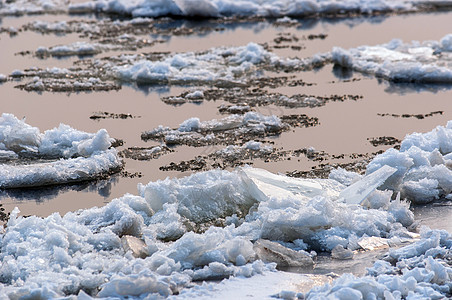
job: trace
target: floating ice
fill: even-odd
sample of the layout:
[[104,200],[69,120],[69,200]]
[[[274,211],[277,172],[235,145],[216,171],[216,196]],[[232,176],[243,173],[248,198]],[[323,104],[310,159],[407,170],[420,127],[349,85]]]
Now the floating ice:
[[232,82],[239,84],[241,79],[256,72],[257,64],[261,67],[270,66],[295,65],[301,63],[297,60],[282,59],[274,54],[267,51],[261,46],[254,43],[250,43],[246,46],[241,47],[219,48],[215,48],[203,53],[196,53],[190,52],[171,55],[159,61],[139,60],[120,66],[114,67],[112,72],[115,77],[121,80],[149,84],[163,82],[178,83],[201,82]]
[[35,51],[35,55],[43,57],[48,56],[52,56],[59,57],[77,55],[81,56],[86,55],[94,55],[103,51],[101,50],[109,47],[97,44],[92,44],[84,42],[78,42],[70,45],[64,46],[57,46],[49,48],[45,47],[40,47]]
[[[194,117],[186,120],[179,125],[178,129],[172,129],[161,125],[153,130],[142,133],[142,139],[161,139],[167,144],[186,144],[196,146],[224,143],[230,143],[244,136],[248,137],[274,135],[288,129],[290,126],[275,115],[267,116],[254,112],[249,112],[243,115],[232,115],[219,120],[215,119],[207,121],[202,121],[198,118]],[[246,147],[252,147],[248,143]]]
[[[104,128],[95,134],[78,131],[67,125],[62,124],[58,127],[41,133],[38,128],[29,125],[10,114],[3,113],[0,119],[0,150],[4,161],[6,157],[13,159],[13,164],[2,164],[0,172],[0,188],[11,188],[37,186],[74,182],[88,180],[103,176],[119,170],[122,164],[115,149],[110,149],[112,140]],[[27,163],[21,163],[19,158],[27,158]]]
[[433,41],[404,43],[400,40],[393,40],[386,44],[375,46],[363,46],[347,50],[340,48],[334,48],[332,52],[332,58],[334,63],[357,71],[395,82],[416,83],[452,83],[452,49],[451,45],[452,35],[447,35],[439,41]]
[[426,133],[414,133],[406,136],[402,142],[400,150],[390,149],[374,158],[367,167],[366,173],[371,174],[385,165],[398,169],[395,173],[389,177],[381,187],[383,189],[390,189],[394,191],[400,191],[402,198],[406,198],[416,203],[427,203],[446,196],[452,192],[452,164],[451,160],[452,156],[452,122],[449,121],[445,127],[439,126],[430,132]]

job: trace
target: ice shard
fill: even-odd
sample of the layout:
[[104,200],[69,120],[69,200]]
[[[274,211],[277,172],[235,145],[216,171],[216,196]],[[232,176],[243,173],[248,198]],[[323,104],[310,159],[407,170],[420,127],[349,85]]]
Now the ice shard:
[[367,175],[357,182],[346,188],[340,193],[340,198],[344,198],[347,204],[360,204],[377,188],[385,182],[388,177],[389,177],[397,171],[398,169],[385,165],[378,170],[368,175]]

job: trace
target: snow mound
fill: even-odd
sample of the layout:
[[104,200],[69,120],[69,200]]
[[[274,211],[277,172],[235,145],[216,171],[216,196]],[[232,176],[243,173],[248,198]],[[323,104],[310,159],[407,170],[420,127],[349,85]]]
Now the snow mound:
[[0,118],[0,157],[4,163],[1,167],[0,174],[0,188],[12,188],[59,184],[93,179],[116,171],[123,167],[115,149],[110,149],[112,140],[105,129],[101,129],[95,134],[88,133],[76,130],[67,125],[62,124],[58,127],[41,133],[38,128],[33,127],[11,114],[4,113]]
[[332,50],[332,58],[334,63],[354,70],[360,72],[373,75],[393,82],[416,83],[452,83],[452,35],[448,34],[439,41],[432,41],[404,43],[400,40],[393,40],[386,44],[375,46],[362,46],[347,50],[337,47]]
[[366,174],[371,174],[385,165],[398,169],[397,171],[385,181],[381,188],[401,192],[402,198],[406,198],[416,203],[427,203],[448,196],[452,191],[452,122],[449,121],[446,126],[439,126],[430,132],[426,133],[414,133],[406,136],[402,142],[400,150],[390,149],[374,158],[367,167]]

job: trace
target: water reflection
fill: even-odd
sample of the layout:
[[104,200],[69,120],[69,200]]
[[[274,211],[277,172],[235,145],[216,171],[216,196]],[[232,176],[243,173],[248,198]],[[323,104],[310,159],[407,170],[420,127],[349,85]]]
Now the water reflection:
[[50,186],[35,188],[23,188],[0,190],[0,199],[9,198],[16,201],[35,201],[36,203],[40,203],[54,199],[60,195],[72,191],[90,193],[96,193],[105,199],[110,198],[112,187],[118,183],[119,179],[119,175],[114,175],[107,179],[93,181],[89,181],[75,184]]
[[435,93],[447,91],[452,89],[452,84],[426,84],[406,83],[402,83],[384,82],[383,80],[379,80],[379,83],[383,83],[387,85],[387,86],[384,90],[386,93],[404,95],[413,93],[417,93],[426,92]]

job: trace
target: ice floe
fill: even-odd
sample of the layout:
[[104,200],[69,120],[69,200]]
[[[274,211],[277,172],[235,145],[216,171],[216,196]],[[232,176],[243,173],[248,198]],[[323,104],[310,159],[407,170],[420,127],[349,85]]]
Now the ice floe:
[[158,61],[144,60],[138,56],[124,57],[126,64],[112,68],[113,76],[122,81],[130,81],[144,84],[167,83],[216,82],[232,82],[238,83],[247,76],[254,75],[261,69],[272,67],[293,67],[300,64],[299,60],[283,59],[268,51],[258,44],[250,43],[248,45],[240,47],[218,48],[214,48],[202,53],[187,52],[171,55]]
[[346,50],[338,47],[334,48],[332,52],[332,59],[335,64],[394,82],[415,83],[452,83],[452,73],[451,69],[452,61],[452,35],[448,34],[438,41],[432,41],[404,43],[400,40],[393,40],[389,43],[376,46],[362,46]]
[[[200,121],[200,119],[195,117],[188,119],[181,123],[177,129],[172,129],[161,125],[153,130],[144,132],[141,137],[146,140],[151,139],[160,139],[167,144],[184,144],[196,146],[232,142],[238,139],[250,137],[274,135],[282,132],[288,129],[290,126],[275,115],[267,116],[254,112],[249,112],[243,115],[232,115],[219,120],[215,119],[208,121]],[[246,145],[252,147],[251,143]]]
[[37,128],[29,125],[22,120],[17,119],[14,115],[4,113],[0,118],[0,155],[2,163],[0,173],[0,188],[16,188],[68,183],[95,179],[115,172],[123,167],[115,149],[110,147],[112,140],[105,129],[100,130],[95,134],[79,131],[63,124],[56,128],[48,130],[43,133]]

